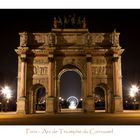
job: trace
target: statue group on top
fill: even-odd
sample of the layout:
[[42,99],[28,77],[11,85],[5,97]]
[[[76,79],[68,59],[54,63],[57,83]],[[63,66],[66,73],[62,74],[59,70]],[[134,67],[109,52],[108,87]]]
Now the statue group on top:
[[59,17],[54,17],[53,26],[55,28],[86,28],[86,20],[84,16],[83,18],[79,16],[79,17],[74,16],[76,15],[71,16],[73,15],[69,15],[67,16],[62,16],[64,17],[57,16]]

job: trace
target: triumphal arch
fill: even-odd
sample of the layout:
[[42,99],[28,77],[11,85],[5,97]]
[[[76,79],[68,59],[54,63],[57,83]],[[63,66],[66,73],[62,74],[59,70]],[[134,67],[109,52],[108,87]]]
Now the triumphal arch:
[[65,72],[70,71],[74,71],[80,76],[81,80],[81,87],[82,106],[81,111],[86,112],[95,112],[95,98],[96,90],[98,87],[102,89],[104,93],[105,105],[105,112],[119,112],[123,111],[122,98],[122,84],[121,61],[121,55],[124,50],[121,47],[119,43],[119,37],[120,33],[114,31],[110,33],[97,33],[89,32],[86,23],[85,18],[81,18],[81,22],[72,22],[71,18],[68,24],[66,22],[62,24],[63,20],[59,21],[57,16],[54,20],[53,26],[50,32],[44,33],[38,33],[20,32],[20,43],[19,47],[15,50],[18,55],[18,67],[17,108],[17,113],[19,114],[36,113],[37,93],[41,87],[42,93],[45,92],[44,96],[45,108],[44,112],[49,113],[53,113],[60,112],[59,102],[61,94],[60,87],[60,83],[61,77]]

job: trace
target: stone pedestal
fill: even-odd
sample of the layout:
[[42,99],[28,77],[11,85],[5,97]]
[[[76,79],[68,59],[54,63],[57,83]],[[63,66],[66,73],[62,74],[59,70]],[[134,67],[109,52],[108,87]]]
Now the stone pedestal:
[[113,102],[112,106],[113,104],[112,109],[112,113],[119,112],[123,112],[122,102],[122,98],[118,96],[114,96],[116,97],[113,97]]
[[56,111],[56,101],[55,97],[48,97],[46,101],[46,113],[55,113]]
[[84,105],[84,111],[87,112],[94,112],[95,111],[94,108],[93,101],[93,97],[92,96],[90,97],[85,98]]
[[22,97],[18,99],[17,104],[17,114],[27,114],[26,109],[26,98],[24,97]]

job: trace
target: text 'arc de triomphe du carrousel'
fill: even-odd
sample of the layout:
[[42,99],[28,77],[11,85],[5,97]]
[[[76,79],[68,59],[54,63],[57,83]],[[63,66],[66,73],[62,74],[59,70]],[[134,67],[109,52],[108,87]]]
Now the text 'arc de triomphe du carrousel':
[[[58,17],[54,17],[53,22],[53,27],[50,32],[44,33],[35,33],[23,32],[19,33],[20,37],[20,43],[19,47],[15,50],[18,55],[18,67],[17,108],[17,114],[37,113],[37,111],[44,111],[44,113],[54,113],[61,112],[64,108],[60,105],[61,99],[61,78],[66,72],[70,71],[75,73],[79,75],[80,79],[81,89],[81,99],[75,100],[78,102],[82,101],[79,111],[84,112],[95,112],[101,101],[105,112],[123,112],[122,95],[122,83],[121,60],[121,55],[124,50],[119,44],[119,37],[120,33],[114,31],[110,33],[91,33],[88,29],[86,23],[86,19],[83,17],[64,17],[66,18]],[[78,105],[76,109],[67,108],[63,110],[71,111],[78,110]],[[70,103],[71,104],[76,104],[73,96]],[[69,85],[72,83],[68,83]]]

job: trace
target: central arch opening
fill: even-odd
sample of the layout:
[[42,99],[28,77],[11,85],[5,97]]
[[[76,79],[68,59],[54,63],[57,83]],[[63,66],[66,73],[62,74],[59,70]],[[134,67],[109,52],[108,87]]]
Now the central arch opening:
[[60,78],[60,88],[59,105],[59,109],[61,112],[66,111],[76,111],[76,112],[81,110],[82,106],[82,88],[81,77],[79,73],[75,71],[71,70],[66,70],[68,71],[63,72]]

